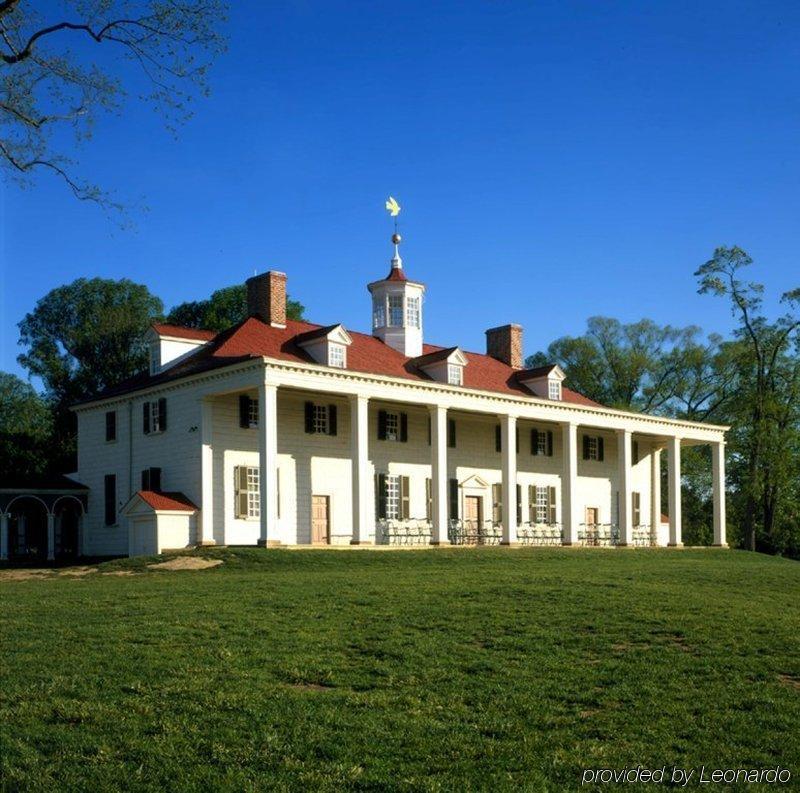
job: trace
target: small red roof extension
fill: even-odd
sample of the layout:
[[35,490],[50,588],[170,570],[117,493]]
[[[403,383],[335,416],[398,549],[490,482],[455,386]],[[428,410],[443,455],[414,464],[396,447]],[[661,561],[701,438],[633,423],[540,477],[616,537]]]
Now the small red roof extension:
[[172,336],[178,338],[182,338],[196,340],[209,341],[213,339],[217,336],[216,332],[209,330],[195,328],[191,328],[163,323],[153,323],[151,327],[161,336]]
[[[91,400],[124,394],[201,372],[238,363],[253,357],[265,357],[299,363],[315,363],[308,352],[297,344],[297,337],[331,327],[287,319],[286,328],[275,328],[254,317],[250,317],[242,322],[216,335],[213,341],[174,366],[155,376],[143,373],[109,388]],[[351,371],[427,382],[431,382],[431,377],[419,368],[419,360],[405,356],[371,335],[349,331],[352,341],[347,353],[347,370]],[[531,392],[517,379],[520,371],[485,354],[465,352],[468,363],[463,372],[463,388],[532,397]],[[562,388],[562,401],[587,406],[599,406],[595,402],[567,388]],[[423,348],[423,357],[454,348],[426,344]]]
[[141,490],[136,493],[144,501],[155,510],[160,511],[195,511],[199,508],[187,498],[183,493],[177,492],[161,492]]

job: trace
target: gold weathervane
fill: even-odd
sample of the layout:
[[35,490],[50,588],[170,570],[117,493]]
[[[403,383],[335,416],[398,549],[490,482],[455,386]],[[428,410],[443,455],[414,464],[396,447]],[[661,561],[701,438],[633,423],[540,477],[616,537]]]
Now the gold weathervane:
[[[389,196],[385,203],[385,207],[389,214],[394,220],[394,233],[392,237],[392,242],[397,246],[401,240],[398,227],[398,216],[402,208],[393,196]],[[396,247],[395,252],[395,256],[399,255]]]

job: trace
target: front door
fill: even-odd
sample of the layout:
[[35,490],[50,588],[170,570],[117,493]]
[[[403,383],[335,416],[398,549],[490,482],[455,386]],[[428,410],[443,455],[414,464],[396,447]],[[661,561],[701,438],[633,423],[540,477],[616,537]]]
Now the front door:
[[468,543],[478,543],[480,535],[480,530],[482,523],[482,500],[480,496],[471,496],[467,495],[464,501],[464,524],[466,539]]
[[312,495],[312,544],[328,544],[329,540],[329,496]]

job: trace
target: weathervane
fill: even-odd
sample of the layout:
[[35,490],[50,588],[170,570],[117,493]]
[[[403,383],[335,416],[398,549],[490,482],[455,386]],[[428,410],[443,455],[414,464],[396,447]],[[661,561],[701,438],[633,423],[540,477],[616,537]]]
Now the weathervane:
[[393,196],[389,196],[385,203],[385,207],[389,214],[394,220],[394,233],[391,238],[395,248],[395,253],[392,262],[393,267],[402,267],[402,261],[399,254],[398,246],[402,239],[399,230],[398,216],[401,210],[400,206]]

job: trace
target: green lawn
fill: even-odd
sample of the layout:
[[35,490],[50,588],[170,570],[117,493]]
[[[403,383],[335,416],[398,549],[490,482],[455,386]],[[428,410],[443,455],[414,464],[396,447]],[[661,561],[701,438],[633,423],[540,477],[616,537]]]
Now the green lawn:
[[[217,569],[178,572],[146,571],[142,560],[115,561],[84,577],[0,582],[0,756],[5,789],[76,790],[432,789],[555,790],[580,787],[582,768],[627,766],[788,767],[800,780],[800,563],[741,552],[703,551],[525,549],[435,550],[400,552],[207,549],[197,554],[225,560]],[[100,574],[121,568],[137,571],[124,577]]]

